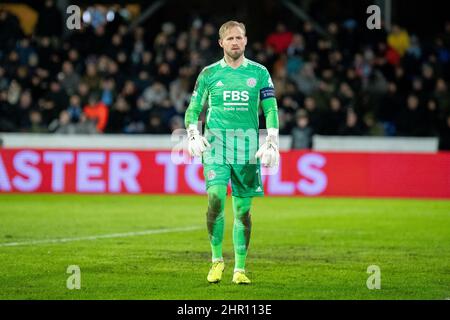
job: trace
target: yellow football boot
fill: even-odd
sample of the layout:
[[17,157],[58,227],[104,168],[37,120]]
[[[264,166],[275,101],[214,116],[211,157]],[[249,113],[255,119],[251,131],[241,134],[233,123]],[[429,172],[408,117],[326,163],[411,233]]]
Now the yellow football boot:
[[236,284],[250,284],[251,282],[249,278],[245,275],[245,272],[239,271],[235,271],[233,277],[232,282]]
[[217,261],[212,264],[212,265],[207,277],[207,281],[211,283],[217,283],[221,280],[223,271],[224,269],[224,262],[222,261]]

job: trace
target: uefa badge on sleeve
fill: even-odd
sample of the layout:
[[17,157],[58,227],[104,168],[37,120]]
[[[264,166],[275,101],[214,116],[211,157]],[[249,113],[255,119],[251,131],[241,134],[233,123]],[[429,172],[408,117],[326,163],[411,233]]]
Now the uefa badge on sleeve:
[[255,87],[257,82],[255,78],[250,78],[248,79],[247,80],[247,84],[248,86],[253,88],[254,87]]

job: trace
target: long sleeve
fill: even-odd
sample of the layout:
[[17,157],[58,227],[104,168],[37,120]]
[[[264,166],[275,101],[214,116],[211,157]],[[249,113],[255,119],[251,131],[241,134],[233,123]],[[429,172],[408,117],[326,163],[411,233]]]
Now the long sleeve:
[[196,82],[191,98],[190,103],[186,111],[185,116],[185,127],[188,128],[192,124],[197,124],[198,118],[202,110],[209,93],[207,85],[207,75],[204,69],[199,75]]
[[275,96],[275,90],[269,72],[265,69],[262,75],[260,93],[260,103],[264,113],[266,120],[266,128],[279,128],[278,113],[277,102]]

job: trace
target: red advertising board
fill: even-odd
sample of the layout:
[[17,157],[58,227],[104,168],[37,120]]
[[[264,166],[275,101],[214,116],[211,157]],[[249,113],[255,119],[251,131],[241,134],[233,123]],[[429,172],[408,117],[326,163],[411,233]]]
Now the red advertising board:
[[[0,149],[0,193],[19,192],[88,193],[135,193],[200,194],[205,192],[202,165],[197,161],[186,161],[191,163],[183,163],[169,151],[101,150],[33,149]],[[321,153],[309,151],[291,151],[281,153],[280,167],[277,172],[262,176],[266,195],[331,196],[411,197],[450,198],[450,153],[425,154],[401,153]]]

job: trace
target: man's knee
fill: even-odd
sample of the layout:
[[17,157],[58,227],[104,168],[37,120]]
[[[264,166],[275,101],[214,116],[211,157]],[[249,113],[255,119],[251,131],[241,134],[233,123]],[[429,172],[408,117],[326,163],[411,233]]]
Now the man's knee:
[[224,203],[223,204],[224,201],[214,194],[213,194],[208,197],[208,211],[209,211],[213,213],[218,214],[222,211],[223,211]]
[[208,188],[208,216],[214,216],[214,218],[218,216],[219,214],[223,212],[225,203],[226,193],[226,186],[216,185],[218,186],[212,186]]
[[248,231],[251,230],[252,224],[250,211],[246,211],[248,212],[245,212],[241,215],[237,216],[235,219],[235,224],[242,227],[246,230]]
[[242,217],[244,220],[244,217],[249,217],[250,215],[251,202],[251,198],[246,198],[234,197],[233,200],[235,215],[238,217]]

